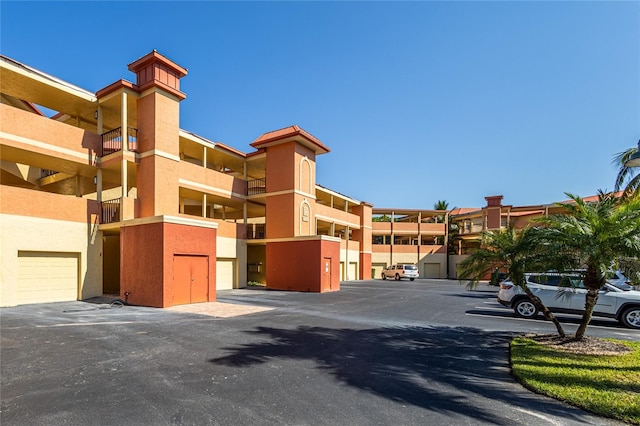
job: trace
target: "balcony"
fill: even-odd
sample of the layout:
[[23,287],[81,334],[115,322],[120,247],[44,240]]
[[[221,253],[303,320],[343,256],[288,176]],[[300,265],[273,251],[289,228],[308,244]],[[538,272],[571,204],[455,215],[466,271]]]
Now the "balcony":
[[[101,157],[122,150],[122,141],[123,139],[121,127],[117,128],[102,134],[102,152]],[[127,130],[128,150],[130,151],[137,152],[138,129],[132,127],[128,127]]]
[[101,202],[101,219],[100,223],[102,224],[115,223],[120,221],[121,197],[116,199],[109,200]]
[[257,179],[246,182],[248,183],[248,196],[253,195],[266,193],[266,178],[260,178],[262,179]]
[[264,224],[248,224],[247,227],[247,231],[246,238],[249,239],[264,239],[266,235],[266,225]]

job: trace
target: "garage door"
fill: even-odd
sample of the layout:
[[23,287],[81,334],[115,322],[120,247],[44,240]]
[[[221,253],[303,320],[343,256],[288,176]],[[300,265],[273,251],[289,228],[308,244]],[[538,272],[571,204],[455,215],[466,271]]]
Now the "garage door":
[[373,263],[372,266],[372,274],[373,274],[372,278],[375,279],[380,279],[382,275],[382,271],[386,268],[386,264],[384,263]]
[[440,264],[438,263],[424,263],[424,269],[423,267],[424,274],[424,278],[440,278]]
[[351,262],[349,263],[348,276],[348,280],[357,280],[358,278],[358,263],[356,262]]
[[216,290],[234,289],[235,275],[234,273],[235,269],[235,261],[230,259],[226,260],[218,259],[216,263]]
[[79,253],[33,252],[18,252],[17,304],[69,301],[78,300],[78,263]]

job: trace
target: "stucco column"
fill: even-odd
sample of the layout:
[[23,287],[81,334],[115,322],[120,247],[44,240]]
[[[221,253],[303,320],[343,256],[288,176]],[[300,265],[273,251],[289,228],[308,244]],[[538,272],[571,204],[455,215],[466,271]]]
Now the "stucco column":
[[203,193],[202,198],[202,217],[205,218],[207,217],[207,210],[206,212],[207,206],[207,194],[205,193]]
[[349,226],[347,226],[345,230],[345,239],[346,245],[345,243],[346,248],[345,265],[345,280],[348,281],[350,277],[349,276]]
[[97,172],[96,181],[96,190],[98,204],[102,202],[102,189],[103,185],[102,178],[102,169],[98,167]]
[[[122,150],[123,154],[121,164],[121,179],[122,187],[121,196],[123,199],[127,197],[128,193],[128,181],[127,162],[124,154],[128,151],[128,142],[127,119],[127,95],[125,91],[123,91],[121,97],[121,128]],[[124,210],[123,208],[120,209],[121,215],[121,220],[125,218],[122,217]]]

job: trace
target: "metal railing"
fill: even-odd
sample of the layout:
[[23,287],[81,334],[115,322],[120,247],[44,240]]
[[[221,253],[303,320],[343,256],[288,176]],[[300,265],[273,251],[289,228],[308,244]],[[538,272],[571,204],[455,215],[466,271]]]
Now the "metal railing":
[[264,224],[248,224],[247,227],[247,231],[246,238],[249,239],[264,239],[266,235],[266,225]]
[[46,169],[41,169],[41,178],[44,178],[58,173],[58,171]]
[[109,200],[101,202],[101,221],[100,223],[104,224],[118,222],[120,221],[121,197],[116,199]]
[[[110,154],[122,150],[122,131],[120,127],[102,134],[102,156]],[[138,128],[128,127],[127,129],[128,151],[138,152],[137,151]]]
[[252,195],[266,193],[266,178],[260,178],[262,179],[257,179],[249,181],[248,182],[248,195]]

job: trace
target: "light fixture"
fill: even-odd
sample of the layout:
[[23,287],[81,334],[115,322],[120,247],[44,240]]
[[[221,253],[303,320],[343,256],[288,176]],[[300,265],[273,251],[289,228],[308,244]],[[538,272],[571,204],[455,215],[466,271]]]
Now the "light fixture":
[[94,117],[97,121],[98,117],[98,113],[97,109],[94,113]]
[[95,176],[94,175],[93,180],[94,185],[97,185],[97,176]]
[[636,152],[632,155],[629,158],[625,163],[625,167],[640,167],[640,139],[638,142],[638,148]]

